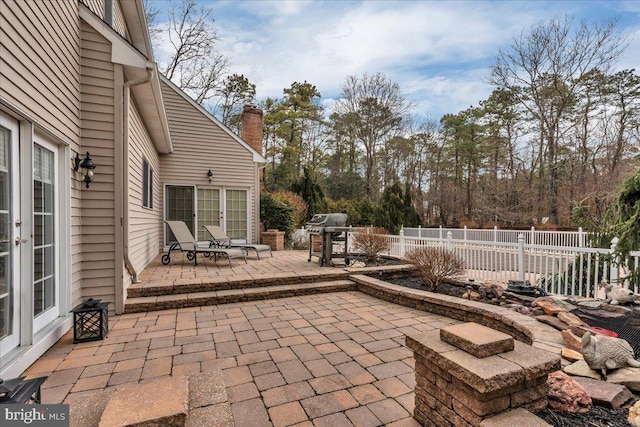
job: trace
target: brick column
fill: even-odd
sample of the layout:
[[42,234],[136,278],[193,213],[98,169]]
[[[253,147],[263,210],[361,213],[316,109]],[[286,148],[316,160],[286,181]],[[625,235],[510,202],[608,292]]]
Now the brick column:
[[271,229],[262,232],[261,235],[262,243],[265,244],[270,245],[273,251],[281,251],[285,249],[284,244],[284,231],[280,231],[276,229]]
[[549,373],[560,369],[560,357],[517,341],[507,334],[470,322],[420,334],[406,337],[406,345],[414,351],[416,378],[414,418],[424,425],[449,426],[485,426],[492,417],[520,408],[535,412],[547,406],[547,377]]

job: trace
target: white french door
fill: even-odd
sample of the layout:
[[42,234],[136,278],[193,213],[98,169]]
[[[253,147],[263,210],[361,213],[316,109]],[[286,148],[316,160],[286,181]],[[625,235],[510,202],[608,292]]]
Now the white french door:
[[19,176],[19,127],[18,122],[0,113],[0,359],[13,349],[19,345],[20,339],[20,288],[20,245],[21,241],[19,213],[20,205]]
[[57,242],[59,233],[57,215],[59,201],[57,185],[58,179],[57,166],[58,162],[56,147],[46,141],[37,139],[33,146],[33,199],[32,210],[33,230],[32,234],[33,254],[33,324],[35,333],[50,324],[60,313],[59,307],[58,252]]
[[[204,229],[203,225],[218,225],[232,238],[249,238],[249,191],[245,189],[232,189],[208,187],[200,187],[173,185],[167,185],[165,192],[166,201],[165,206],[165,220],[179,220],[185,222],[198,241],[207,241],[210,237]],[[169,245],[172,241],[173,236],[167,226],[165,233],[165,245]]]
[[28,136],[20,135],[21,127],[18,121],[0,112],[0,367],[2,367],[2,357],[20,346],[33,344],[33,335],[46,328],[61,315],[59,279],[60,275],[60,217],[60,202],[58,146],[36,134],[30,142]]

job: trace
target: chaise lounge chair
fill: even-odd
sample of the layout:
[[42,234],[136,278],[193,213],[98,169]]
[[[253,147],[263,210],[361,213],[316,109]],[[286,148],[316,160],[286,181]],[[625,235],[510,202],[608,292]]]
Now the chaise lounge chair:
[[260,257],[259,253],[268,251],[273,258],[272,250],[270,246],[265,244],[255,244],[247,243],[245,238],[245,242],[237,242],[230,238],[219,226],[211,225],[205,225],[203,226],[212,238],[210,245],[211,247],[226,248],[240,248],[248,252],[249,249],[254,250],[259,261]]
[[186,224],[182,221],[164,221],[169,227],[176,238],[176,242],[172,243],[167,254],[162,256],[161,261],[164,265],[170,264],[170,255],[172,251],[178,250],[182,252],[187,252],[187,259],[194,260],[194,264],[197,265],[197,254],[200,253],[207,257],[215,256],[216,262],[219,255],[226,255],[230,268],[231,266],[231,258],[243,258],[246,262],[246,251],[236,248],[225,248],[211,247],[208,243],[196,241]]

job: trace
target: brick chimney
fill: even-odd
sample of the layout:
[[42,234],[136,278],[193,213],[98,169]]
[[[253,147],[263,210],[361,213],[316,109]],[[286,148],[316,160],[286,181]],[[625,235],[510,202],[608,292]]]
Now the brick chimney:
[[[263,111],[255,105],[251,104],[248,104],[243,107],[243,111],[241,116],[240,131],[241,138],[251,146],[255,150],[262,155],[263,153]],[[259,172],[260,187],[261,192],[266,190],[264,179],[264,169],[261,169]]]
[[243,107],[243,111],[241,117],[241,123],[240,132],[241,138],[260,154],[263,154],[262,150],[263,130],[263,111],[255,105],[248,104]]

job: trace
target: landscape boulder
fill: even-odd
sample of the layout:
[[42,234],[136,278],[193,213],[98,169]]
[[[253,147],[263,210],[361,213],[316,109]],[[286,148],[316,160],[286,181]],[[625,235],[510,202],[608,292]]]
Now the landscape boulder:
[[561,371],[556,371],[548,376],[547,383],[549,387],[548,398],[548,405],[553,409],[564,412],[575,413],[579,413],[588,412],[592,406],[592,399],[587,393],[581,385],[568,375]]

